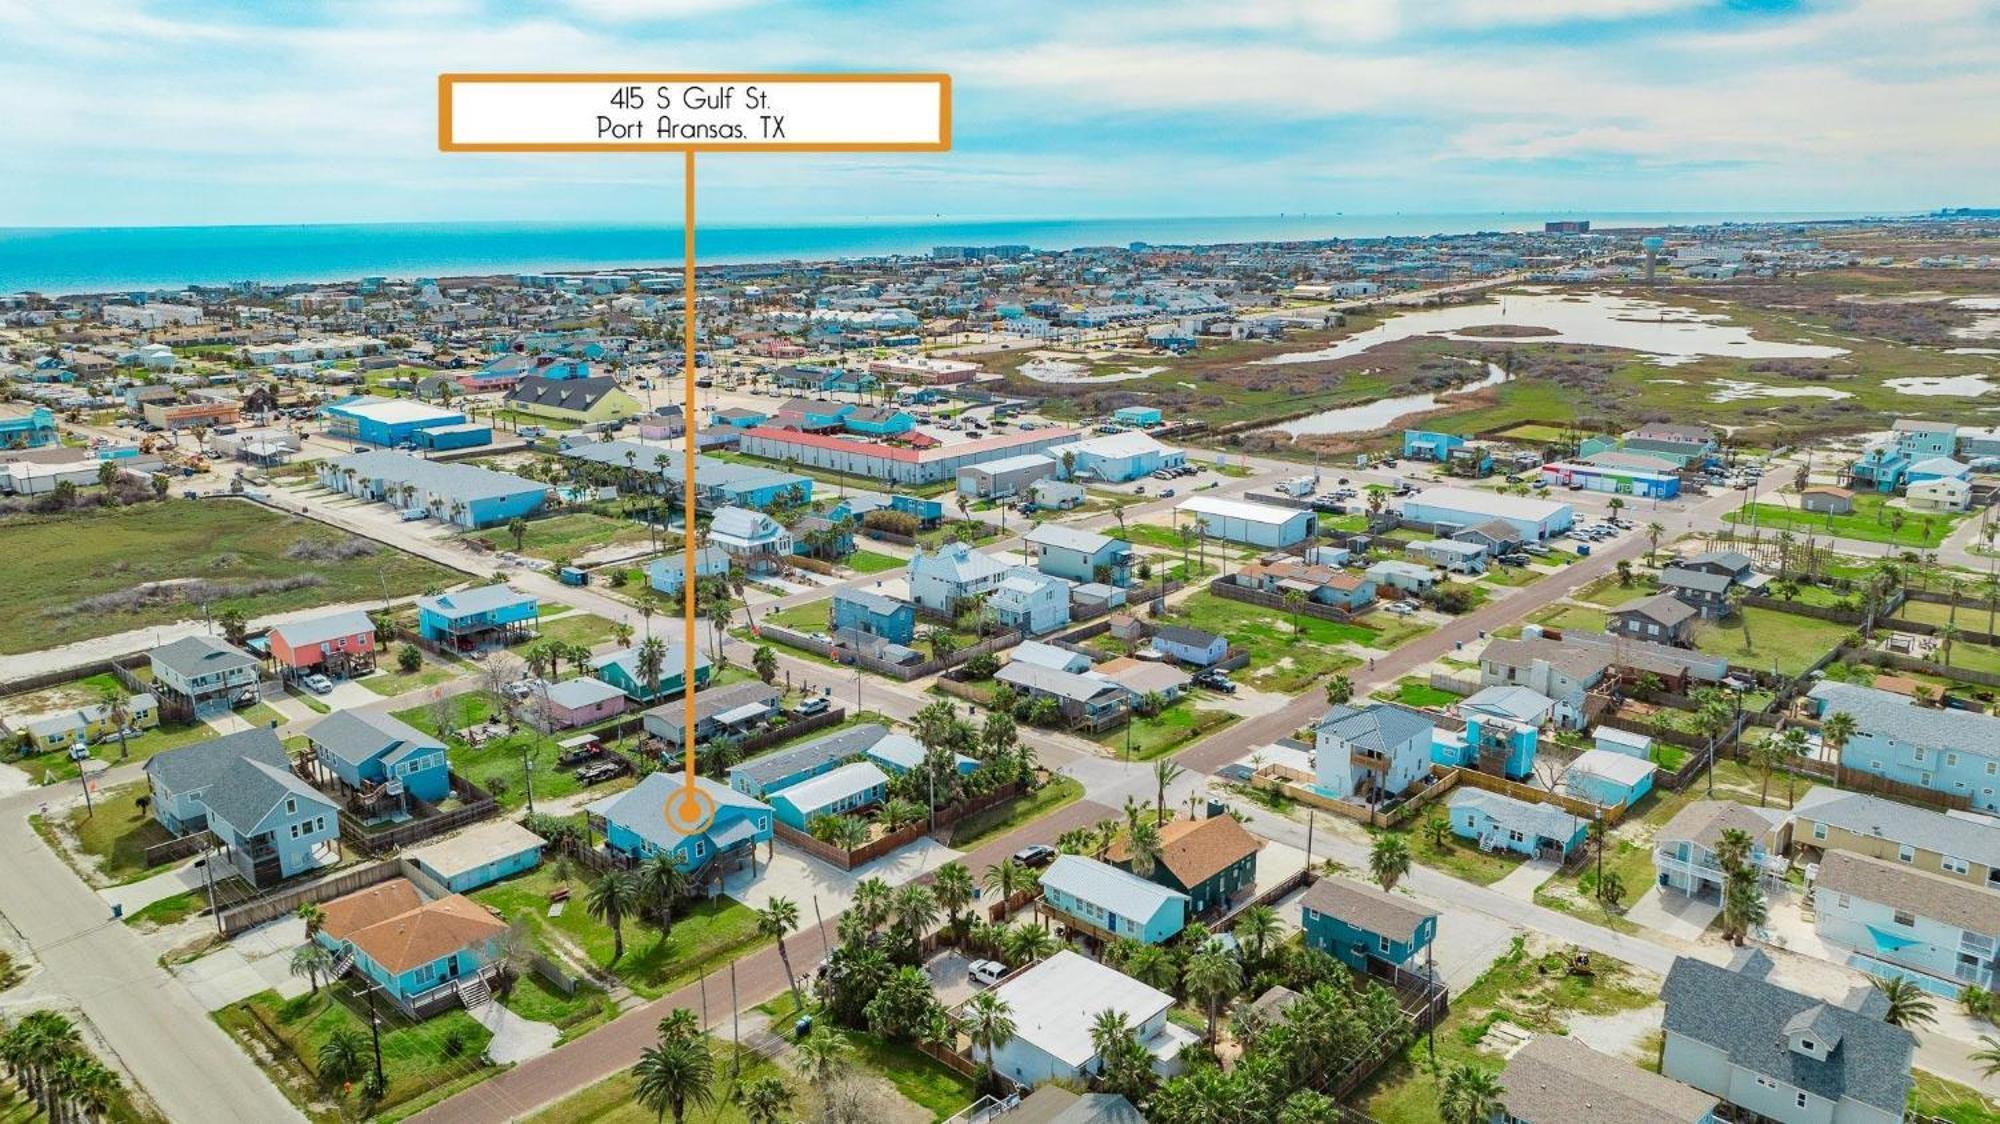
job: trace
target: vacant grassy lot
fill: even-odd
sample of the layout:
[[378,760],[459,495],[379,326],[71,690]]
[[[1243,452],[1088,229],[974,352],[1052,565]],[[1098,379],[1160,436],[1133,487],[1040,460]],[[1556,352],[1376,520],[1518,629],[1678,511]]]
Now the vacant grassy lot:
[[538,625],[539,634],[543,639],[592,648],[615,639],[615,623],[603,617],[589,613],[572,613],[550,620],[541,620]]
[[[1608,957],[1592,955],[1593,977],[1571,976],[1563,970],[1569,950],[1534,956],[1517,937],[1514,947],[1469,988],[1453,998],[1451,1012],[1435,1032],[1437,1074],[1459,1064],[1471,1064],[1498,1074],[1504,1063],[1501,1056],[1479,1049],[1488,1029],[1501,1019],[1539,1033],[1564,1034],[1571,1016],[1610,1014],[1647,1008],[1657,1002],[1657,982]],[[1419,1038],[1406,1049],[1403,1058],[1384,1067],[1361,1093],[1367,1114],[1383,1124],[1439,1124],[1438,1081],[1431,1068],[1426,1039]]]
[[860,573],[879,573],[904,568],[908,564],[905,560],[894,556],[863,549],[857,549],[843,560],[846,565]]
[[1733,617],[1723,622],[1703,622],[1697,625],[1695,646],[1698,650],[1728,659],[1732,664],[1753,669],[1776,668],[1780,674],[1798,675],[1853,631],[1853,626],[1752,606],[1740,610],[1741,619]]
[[[851,1049],[851,1057],[861,1070],[886,1080],[899,1094],[944,1121],[969,1105],[978,1093],[972,1083],[903,1042],[890,1040],[864,1031],[843,1029],[839,1031]],[[774,1027],[794,1023],[799,1009],[788,991],[757,1007],[772,1017]]]
[[435,686],[457,678],[461,673],[453,664],[429,653],[424,653],[424,663],[414,672],[401,672],[393,653],[385,652],[381,657],[378,672],[358,680],[360,684],[379,695],[392,698],[411,691]]
[[802,633],[826,633],[829,629],[830,599],[809,601],[780,610],[761,613],[758,617],[760,622]]
[[67,814],[67,827],[81,852],[99,859],[99,872],[104,880],[113,883],[130,882],[168,868],[174,864],[146,867],[143,856],[146,847],[169,841],[172,835],[137,804],[138,800],[148,795],[148,786],[142,783],[105,791],[95,800],[94,811],[79,807]]
[[1341,649],[1342,644],[1386,651],[1427,630],[1427,626],[1382,614],[1372,614],[1368,624],[1334,622],[1301,615],[1295,630],[1293,619],[1285,612],[1219,598],[1203,590],[1186,599],[1168,620],[1219,634],[1250,652],[1250,665],[1232,676],[1258,689],[1295,694],[1323,676],[1357,665],[1361,658]]
[[950,846],[965,850],[1040,818],[1080,798],[1084,791],[1081,783],[1067,776],[1054,775],[1035,791],[983,810],[954,824]]
[[1123,757],[1129,752],[1130,760],[1149,761],[1224,728],[1236,720],[1237,716],[1225,710],[1198,707],[1196,697],[1185,696],[1151,717],[1134,716],[1127,726],[1091,735],[1091,739],[1115,755]]
[[[583,903],[588,882],[581,874],[563,880],[552,864],[477,891],[471,896],[513,920],[526,920],[544,945],[577,949],[595,965],[609,970],[636,992],[653,999],[765,943],[757,931],[757,913],[727,897],[687,904],[665,939],[652,927],[630,919],[624,923],[625,955],[613,963],[614,940],[610,928],[590,916]],[[569,886],[573,895],[559,917],[548,918],[549,892],[560,884]]]
[[1428,681],[1420,677],[1410,676],[1373,693],[1376,698],[1418,708],[1431,707],[1441,708],[1459,700],[1460,696],[1431,686]]
[[[578,510],[528,521],[519,552],[530,556],[552,560],[559,557],[572,557],[590,550],[616,544],[650,542],[649,533],[642,523]],[[516,550],[514,538],[505,526],[496,526],[470,535],[496,550]]]
[[[590,730],[564,730],[549,736],[523,724],[510,734],[488,740],[476,747],[468,746],[453,735],[441,734],[429,703],[397,712],[396,717],[418,729],[445,737],[449,745],[453,771],[492,793],[504,808],[511,810],[527,804],[527,763],[532,761],[534,796],[543,801],[572,795],[584,789],[572,770],[557,768],[558,741]],[[468,692],[449,699],[452,730],[483,721],[494,711],[490,697],[482,692]],[[593,794],[608,795],[636,783],[630,774],[593,787]]]
[[453,572],[418,558],[305,519],[279,515],[249,503],[221,500],[174,500],[57,516],[15,516],[0,521],[10,557],[47,563],[14,566],[0,594],[0,653],[25,652],[118,632],[202,617],[204,602],[211,617],[234,609],[251,617],[333,603],[374,601],[440,587],[458,580]]
[[[320,1089],[317,1072],[319,1048],[339,1030],[351,1031],[365,1043],[370,1039],[367,1004],[343,982],[287,1001],[268,990],[217,1011],[211,1016],[257,1060],[284,1093],[313,1119],[328,1119],[324,1098],[332,1095]],[[376,1112],[396,1118],[500,1071],[480,1059],[492,1034],[461,1009],[453,1009],[416,1024],[378,1003],[381,1019],[381,1053],[388,1089]]]
[[[1791,530],[1800,535],[1808,532],[1859,541],[1888,543],[1908,547],[1937,547],[1965,516],[1957,513],[1920,512],[1889,506],[1881,495],[1863,492],[1854,496],[1854,511],[1847,515],[1824,515],[1800,511],[1796,506],[1777,503],[1750,504],[1725,516],[1726,521],[1747,526],[1753,523],[1772,531]],[[1903,520],[1899,530],[1892,524],[1897,515]]]

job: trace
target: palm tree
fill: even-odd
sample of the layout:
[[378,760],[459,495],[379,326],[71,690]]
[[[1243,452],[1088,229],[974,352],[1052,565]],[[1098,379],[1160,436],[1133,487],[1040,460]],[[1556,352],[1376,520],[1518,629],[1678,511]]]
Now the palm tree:
[[1034,875],[1031,870],[1012,857],[988,867],[983,880],[985,887],[995,893],[1003,903],[1033,884]]
[[[1775,740],[1780,752],[1780,759],[1787,764],[1809,757],[1810,748],[1806,732],[1802,727],[1794,726],[1788,728]],[[1787,767],[1787,796],[1788,808],[1795,808],[1795,784],[1796,774]]]
[[1168,759],[1163,758],[1155,763],[1154,770],[1156,782],[1156,821],[1163,825],[1166,820],[1164,809],[1164,791],[1183,776],[1187,770]]
[[[1749,748],[1749,755],[1752,765],[1761,773],[1760,808],[1766,804],[1771,776],[1780,763],[1789,755],[1789,751],[1775,738],[1767,738]],[[1786,732],[1796,732],[1803,738],[1803,732],[1795,729]]]
[[1979,1039],[1982,1048],[1969,1054],[1969,1060],[1982,1064],[1982,1077],[1989,1079],[2000,1074],[2000,1040],[1988,1035],[1981,1035]]
[[311,940],[320,930],[324,922],[324,913],[320,906],[311,902],[307,902],[300,905],[295,912],[295,916],[304,923],[307,940]]
[[1149,878],[1157,867],[1162,851],[1162,842],[1158,825],[1141,821],[1128,829],[1127,837],[1130,869],[1141,878]]
[[867,927],[870,932],[878,930],[889,920],[893,889],[879,877],[869,877],[856,884],[850,909]]
[[1448,815],[1442,810],[1438,810],[1422,822],[1419,827],[1420,832],[1434,850],[1443,850],[1449,843],[1453,832]]
[[849,1044],[843,1035],[822,1024],[816,1025],[795,1048],[797,1068],[814,1086],[823,1089],[842,1068],[849,1051]]
[[656,637],[648,636],[638,647],[636,659],[636,669],[647,690],[647,698],[651,699],[658,693],[664,667],[666,651],[663,641]]
[[114,685],[107,685],[100,693],[100,702],[104,709],[106,719],[112,724],[117,733],[120,747],[120,761],[128,760],[129,754],[127,727],[132,720],[127,697],[121,689]]
[[912,943],[919,941],[937,924],[939,913],[937,898],[927,885],[912,882],[897,889],[890,906],[896,924]]
[[934,873],[934,891],[937,902],[947,912],[948,924],[954,933],[962,933],[961,924],[964,913],[974,898],[976,889],[972,873],[961,863],[954,861],[939,867]]
[[1837,761],[1847,745],[1858,732],[1858,723],[1853,714],[1843,711],[1838,711],[1826,718],[1822,724],[1821,731],[1822,744],[1831,756]]
[[1013,1039],[1016,1032],[1010,1005],[991,990],[975,993],[965,1004],[959,1017],[960,1026],[970,1041],[973,1054],[984,1065],[990,1066],[993,1053]]
[[657,1044],[646,1048],[632,1070],[636,1082],[634,1097],[641,1106],[653,1110],[662,1120],[670,1111],[676,1124],[683,1122],[688,1105],[705,1106],[713,1100],[714,1060],[706,1042],[697,1036],[687,1037],[663,1027]]
[[333,965],[333,958],[321,945],[309,942],[296,949],[289,962],[289,974],[295,978],[302,976],[309,978],[311,993],[316,995],[321,976],[329,973]]
[[1057,947],[1054,937],[1047,931],[1030,921],[1025,921],[1007,929],[1002,939],[1002,952],[1010,965],[1017,966],[1041,960],[1053,954]]
[[1159,945],[1142,945],[1134,949],[1123,966],[1127,974],[1161,991],[1172,992],[1177,990],[1180,968],[1174,955]]
[[1212,1044],[1215,1040],[1216,1024],[1222,1005],[1243,987],[1242,968],[1236,959],[1216,946],[1212,946],[1191,956],[1184,971],[1184,983],[1190,998],[1201,1004],[1207,1017],[1206,1039]]
[[1093,1020],[1089,1033],[1093,1047],[1102,1058],[1117,1052],[1115,1047],[1135,1033],[1126,1015],[1114,1009],[1100,1010]]
[[1504,1089],[1496,1075],[1489,1071],[1469,1064],[1461,1063],[1453,1067],[1447,1074],[1441,1086],[1439,1096],[1439,1112],[1446,1124],[1487,1124],[1502,1108],[1500,1098]]
[[1284,927],[1276,910],[1269,906],[1260,904],[1248,907],[1240,914],[1233,929],[1251,965],[1260,964],[1271,947],[1281,936]]
[[790,899],[774,896],[763,910],[759,911],[757,926],[760,936],[770,937],[775,940],[794,1000],[795,1006],[804,1007],[803,1001],[799,993],[796,977],[791,968],[785,936],[799,926],[799,907]]
[[1408,847],[1400,836],[1386,834],[1377,837],[1371,848],[1369,862],[1371,875],[1385,891],[1391,890],[1410,870],[1412,862]]
[[1285,591],[1281,599],[1285,608],[1291,616],[1291,626],[1295,637],[1300,631],[1300,613],[1307,600],[1303,592],[1294,589]]
[[674,856],[667,852],[651,856],[640,865],[635,877],[637,896],[645,912],[651,912],[663,943],[671,932],[674,906],[689,891],[689,880],[676,863]]
[[1905,977],[1898,976],[1886,979],[1871,977],[1871,982],[1887,1002],[1887,1008],[1883,1015],[1884,1020],[1891,1025],[1913,1030],[1936,1022],[1936,1005],[1934,999],[1913,981]]
[[1732,871],[1725,880],[1722,915],[1724,934],[1741,948],[1749,931],[1767,920],[1768,915],[1766,899],[1753,869],[1744,867]]
[[607,925],[612,931],[614,939],[614,954],[610,962],[615,965],[623,954],[622,921],[640,905],[640,896],[632,875],[619,871],[606,871],[588,889],[585,905],[589,915]]
[[1657,522],[1650,522],[1644,530],[1649,543],[1648,558],[1648,565],[1655,564],[1659,540],[1665,532],[1664,526]]
[[323,1086],[332,1087],[347,1084],[359,1079],[367,1069],[366,1055],[369,1048],[368,1042],[358,1030],[346,1027],[335,1029],[320,1046],[315,1057],[319,1078]]
[[780,1124],[793,1102],[792,1094],[781,1079],[767,1074],[745,1085],[737,1093],[737,1102],[748,1124]]

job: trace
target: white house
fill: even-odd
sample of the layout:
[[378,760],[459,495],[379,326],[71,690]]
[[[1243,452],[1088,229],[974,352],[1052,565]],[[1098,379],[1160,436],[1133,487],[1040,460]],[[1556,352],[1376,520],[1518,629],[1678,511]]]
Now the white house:
[[1279,548],[1291,546],[1316,536],[1317,518],[1314,512],[1203,494],[1191,497],[1179,504],[1177,508],[1211,537],[1263,548]]
[[1429,771],[1434,724],[1418,712],[1387,703],[1373,703],[1358,707],[1343,704],[1331,708],[1315,725],[1315,773],[1320,788],[1340,799],[1376,803],[1401,794]]
[[920,547],[913,552],[906,571],[910,599],[919,606],[947,616],[955,616],[966,601],[995,589],[1010,572],[1009,566],[962,543],[952,542],[943,545],[934,552],[926,552]]
[[793,551],[793,541],[790,533],[768,514],[730,505],[719,509],[712,518],[708,539],[709,545],[720,549],[748,572],[759,573],[778,568]]
[[1171,995],[1066,949],[1003,982],[993,992],[1011,1011],[1016,1033],[993,1053],[994,1069],[1025,1085],[1079,1080],[1100,1070],[1102,1064],[1089,1032],[1096,1015],[1106,1010],[1121,1013],[1153,1060],[1153,1069],[1164,1077],[1179,1072],[1181,1050],[1199,1040],[1199,1035],[1167,1020],[1175,1001]]
[[1023,567],[1016,567],[1008,571],[988,599],[987,607],[993,614],[995,621],[1004,628],[1021,632],[1025,635],[1042,635],[1066,625],[1070,619],[1070,584],[1061,578]]

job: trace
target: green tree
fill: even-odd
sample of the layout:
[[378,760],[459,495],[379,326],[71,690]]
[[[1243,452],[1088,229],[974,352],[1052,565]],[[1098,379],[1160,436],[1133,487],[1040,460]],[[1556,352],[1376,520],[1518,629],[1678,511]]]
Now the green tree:
[[993,1053],[1013,1039],[1017,1030],[1010,1005],[992,991],[982,991],[973,995],[962,1007],[959,1017],[960,1028],[969,1039],[974,1057],[990,1070]]
[[332,957],[325,948],[314,942],[308,942],[296,949],[289,960],[289,974],[295,978],[304,977],[309,978],[310,992],[316,996],[321,977],[328,974],[333,965]]
[[624,949],[622,929],[623,921],[640,906],[640,897],[635,881],[629,874],[618,871],[607,871],[591,884],[587,892],[585,905],[588,914],[611,928],[614,939],[614,953],[610,963],[615,965],[622,957]]
[[1378,835],[1371,848],[1369,863],[1372,878],[1386,891],[1391,890],[1410,870],[1412,861],[1407,845],[1400,836],[1389,834]]
[[1202,1006],[1207,1018],[1206,1041],[1214,1043],[1217,1022],[1222,1006],[1239,992],[1243,985],[1242,967],[1236,959],[1216,945],[1211,945],[1190,957],[1184,970],[1184,984],[1190,997]]
[[781,1124],[793,1102],[793,1095],[782,1080],[775,1076],[765,1075],[742,1086],[737,1095],[737,1102],[748,1124]]
[[773,897],[763,910],[759,911],[757,928],[760,935],[774,939],[783,965],[796,1007],[803,1008],[804,1004],[799,992],[796,977],[791,967],[785,938],[787,934],[796,929],[799,923],[799,911],[795,902],[783,897]]
[[776,654],[769,644],[760,644],[754,649],[752,657],[752,666],[757,677],[767,685],[774,682],[778,671]]
[[317,1075],[323,1087],[332,1088],[351,1083],[359,1079],[367,1070],[368,1041],[358,1030],[342,1027],[334,1030],[316,1051]]
[[1936,1002],[1930,995],[1912,980],[1899,976],[1890,978],[1871,977],[1870,981],[1887,1002],[1887,1009],[1882,1017],[1891,1025],[1913,1030],[1936,1023]]
[[1164,825],[1167,819],[1164,801],[1166,789],[1186,774],[1186,769],[1165,757],[1155,762],[1154,769],[1156,784],[1156,822]]
[[1448,815],[1440,809],[1435,811],[1420,823],[1419,831],[1434,851],[1442,851],[1448,846],[1453,835],[1453,831]]
[[1343,674],[1336,674],[1327,680],[1324,686],[1326,700],[1330,706],[1339,706],[1348,703],[1353,697],[1354,685],[1350,677]]
[[670,1113],[677,1124],[683,1121],[689,1105],[700,1107],[711,1104],[715,1077],[713,1056],[703,1038],[668,1019],[662,1021],[655,1044],[644,1049],[631,1071],[636,1079],[634,1098],[643,1107],[653,1111],[661,1119]]
[[1440,1087],[1439,1098],[1439,1113],[1446,1124],[1487,1124],[1502,1108],[1500,1099],[1505,1090],[1495,1074],[1485,1069],[1461,1062],[1448,1071]]
[[946,911],[948,927],[962,938],[965,913],[975,896],[976,888],[972,874],[961,862],[953,861],[938,868],[934,873],[933,885],[937,902]]

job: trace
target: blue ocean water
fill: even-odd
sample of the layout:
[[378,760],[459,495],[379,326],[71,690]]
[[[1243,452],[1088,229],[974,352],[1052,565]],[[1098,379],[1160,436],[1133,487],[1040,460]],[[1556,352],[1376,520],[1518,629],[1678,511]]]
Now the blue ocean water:
[[[0,228],[0,293],[36,291],[48,294],[140,290],[201,283],[337,281],[375,275],[404,278],[633,266],[675,266],[681,261],[682,235],[678,225],[507,222],[71,228]],[[698,228],[698,262],[733,263],[924,253],[937,244],[1024,244],[1044,250],[1131,243],[1195,244],[1539,229],[1548,218],[1587,218],[1601,228],[1850,218],[1846,214],[1517,212],[1499,213],[963,221],[750,226],[703,225]]]

